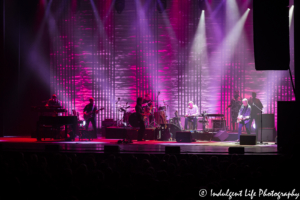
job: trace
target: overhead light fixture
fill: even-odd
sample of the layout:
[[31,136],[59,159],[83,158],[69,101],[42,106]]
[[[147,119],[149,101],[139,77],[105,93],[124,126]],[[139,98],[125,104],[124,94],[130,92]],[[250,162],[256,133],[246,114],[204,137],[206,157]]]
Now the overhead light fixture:
[[204,10],[206,9],[206,4],[205,0],[198,0],[198,3],[199,9]]
[[114,5],[115,9],[119,15],[120,14],[121,14],[125,7],[125,0],[115,0],[115,4]]
[[166,10],[167,6],[167,0],[157,0],[157,10],[160,14],[161,13],[165,10]]

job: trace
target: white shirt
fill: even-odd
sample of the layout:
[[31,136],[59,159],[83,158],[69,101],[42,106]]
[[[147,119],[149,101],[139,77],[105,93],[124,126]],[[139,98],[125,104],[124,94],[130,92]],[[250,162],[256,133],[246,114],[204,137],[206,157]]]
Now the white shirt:
[[195,115],[193,116],[198,115],[198,109],[197,105],[193,105],[193,107],[191,110],[188,106],[186,115],[190,116]]

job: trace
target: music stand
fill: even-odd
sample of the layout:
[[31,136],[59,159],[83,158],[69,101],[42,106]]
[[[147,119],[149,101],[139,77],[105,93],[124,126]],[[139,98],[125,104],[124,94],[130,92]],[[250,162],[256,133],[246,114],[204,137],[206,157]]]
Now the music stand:
[[[269,144],[267,143],[263,143],[262,138],[262,109],[261,109],[253,103],[253,107],[254,105],[260,112],[261,110],[261,138],[260,142],[256,142],[259,144]],[[255,121],[255,123],[256,123],[256,122]],[[256,126],[256,128],[257,128],[257,127]]]

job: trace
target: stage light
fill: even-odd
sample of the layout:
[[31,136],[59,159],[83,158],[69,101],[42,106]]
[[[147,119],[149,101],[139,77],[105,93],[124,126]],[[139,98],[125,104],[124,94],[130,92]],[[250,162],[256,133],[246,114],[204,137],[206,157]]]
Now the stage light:
[[125,0],[116,0],[114,5],[115,9],[116,10],[118,14],[121,14],[125,7]]
[[200,9],[205,10],[206,8],[206,4],[205,0],[198,0],[198,5]]
[[289,28],[291,26],[292,18],[293,18],[293,14],[294,6],[292,5],[289,10]]
[[157,0],[157,9],[159,13],[161,13],[165,10],[166,10],[167,5],[167,1],[165,0]]

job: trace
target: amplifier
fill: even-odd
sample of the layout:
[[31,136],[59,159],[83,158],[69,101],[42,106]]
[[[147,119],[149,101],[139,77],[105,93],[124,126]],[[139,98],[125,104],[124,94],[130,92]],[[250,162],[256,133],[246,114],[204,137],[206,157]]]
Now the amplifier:
[[242,134],[244,135],[240,135],[240,145],[256,145],[256,135],[252,134]]
[[109,121],[111,120],[107,121],[105,120],[104,122],[103,120],[101,126],[104,127],[117,126],[117,121]]
[[188,143],[192,142],[192,137],[191,132],[187,131],[183,132],[176,132],[176,141],[179,142],[184,142]]
[[117,122],[116,121],[106,120],[104,121],[102,121],[101,128],[101,132],[103,137],[107,136],[106,135],[106,128],[109,127],[113,126],[117,126]]
[[[275,128],[263,128],[262,131],[262,141],[265,142],[275,142],[276,132]],[[261,141],[261,129],[259,128],[258,130],[257,141]]]

